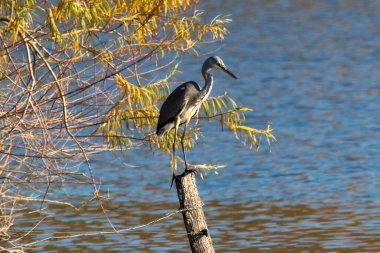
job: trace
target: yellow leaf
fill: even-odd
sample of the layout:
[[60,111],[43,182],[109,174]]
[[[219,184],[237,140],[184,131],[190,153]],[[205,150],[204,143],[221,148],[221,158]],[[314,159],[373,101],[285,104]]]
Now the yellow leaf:
[[251,108],[243,107],[239,107],[238,110],[241,111],[253,111],[253,109]]
[[255,132],[258,130],[247,126],[242,126],[244,125],[240,126],[235,126],[238,128],[246,131]]

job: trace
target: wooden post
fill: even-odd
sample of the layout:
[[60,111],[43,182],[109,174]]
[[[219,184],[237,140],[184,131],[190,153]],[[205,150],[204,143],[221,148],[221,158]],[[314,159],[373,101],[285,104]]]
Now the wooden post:
[[213,243],[206,224],[204,213],[202,207],[202,203],[198,191],[195,179],[195,173],[188,173],[184,172],[184,173],[175,177],[175,181],[181,210],[185,210],[182,212],[183,218],[192,252],[201,253],[214,253]]

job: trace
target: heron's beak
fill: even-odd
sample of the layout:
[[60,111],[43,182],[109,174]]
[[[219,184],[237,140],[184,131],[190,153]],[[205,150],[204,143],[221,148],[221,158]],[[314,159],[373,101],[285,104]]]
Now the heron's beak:
[[223,66],[220,66],[222,70],[228,74],[230,76],[235,79],[238,79],[232,72]]

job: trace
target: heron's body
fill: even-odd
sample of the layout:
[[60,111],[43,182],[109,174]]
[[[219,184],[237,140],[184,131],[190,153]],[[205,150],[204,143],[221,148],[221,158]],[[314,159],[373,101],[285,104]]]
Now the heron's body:
[[[179,125],[185,124],[183,134],[181,140],[183,155],[184,153],[185,168],[187,171],[187,165],[185,152],[183,142],[185,136],[187,124],[189,123],[191,119],[197,112],[202,104],[208,97],[212,89],[213,83],[213,78],[211,74],[211,69],[218,69],[224,71],[232,77],[236,79],[236,76],[229,71],[219,57],[215,56],[207,58],[202,67],[202,74],[205,80],[205,86],[201,89],[197,83],[191,81],[184,83],[175,89],[167,98],[161,107],[157,127],[156,133],[159,137],[174,128],[176,138]],[[175,138],[173,143],[173,156],[175,153]]]
[[[202,98],[199,94],[201,90],[198,84],[192,81],[184,83],[175,89],[168,97],[165,101],[160,111],[160,115],[157,127],[157,135],[161,135],[164,134],[172,129],[176,127],[176,122],[179,121],[179,125],[189,122],[192,117],[196,114],[204,100],[207,99],[208,94]],[[177,110],[173,110],[173,108],[177,108]]]

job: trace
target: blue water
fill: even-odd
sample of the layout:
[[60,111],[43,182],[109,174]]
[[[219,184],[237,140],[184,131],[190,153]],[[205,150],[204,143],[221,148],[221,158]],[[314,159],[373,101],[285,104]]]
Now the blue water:
[[[220,14],[231,14],[233,22],[228,26],[230,33],[223,42],[201,47],[201,51],[213,50],[238,77],[236,81],[221,73],[215,73],[215,85],[211,95],[221,95],[226,90],[238,103],[256,110],[247,114],[247,124],[261,129],[270,121],[279,142],[268,149],[262,139],[262,147],[258,152],[245,149],[230,131],[221,131],[217,122],[202,121],[200,125],[203,135],[187,156],[190,162],[224,165],[218,175],[210,174],[204,181],[198,180],[208,224],[218,252],[380,252],[380,182],[380,101],[380,1],[295,1],[278,0],[270,1],[209,1],[197,6],[205,11],[207,18]],[[120,228],[140,225],[164,215],[166,211],[178,208],[175,190],[169,191],[170,173],[168,156],[148,153],[148,147],[128,151],[128,156],[107,153],[93,158],[94,171],[104,184],[101,188],[109,190],[112,200],[108,202],[111,220]],[[177,215],[146,228],[119,236],[113,235],[79,238],[41,243],[39,251],[126,252],[189,251],[181,216]],[[47,223],[38,238],[43,238],[60,229],[74,231],[95,231],[110,228],[105,219],[100,213],[90,209],[78,213],[66,210],[67,216],[56,217],[55,227]],[[203,84],[199,68],[206,57],[184,55],[181,61],[182,74],[176,80],[194,80]],[[91,187],[84,187],[83,194],[91,196]]]

